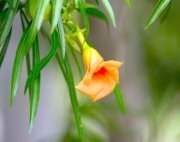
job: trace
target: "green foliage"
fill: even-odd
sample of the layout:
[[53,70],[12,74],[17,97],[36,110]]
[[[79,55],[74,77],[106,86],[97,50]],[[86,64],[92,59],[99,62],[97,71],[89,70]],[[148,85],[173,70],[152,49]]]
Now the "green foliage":
[[[26,57],[27,71],[27,78],[25,86],[24,93],[29,89],[30,114],[29,127],[30,132],[33,127],[37,112],[40,99],[40,89],[41,85],[40,78],[41,71],[56,57],[59,66],[63,74],[69,91],[73,114],[79,136],[71,136],[78,141],[82,141],[83,142],[87,140],[86,134],[91,141],[103,141],[100,137],[91,131],[87,134],[83,129],[83,123],[81,117],[80,108],[75,89],[72,66],[68,59],[72,57],[81,76],[82,72],[76,52],[81,57],[82,50],[80,45],[77,40],[77,32],[81,31],[82,33],[85,31],[86,38],[89,36],[90,30],[89,14],[97,18],[106,22],[107,26],[109,25],[108,19],[105,13],[99,9],[99,1],[97,0],[88,3],[84,0],[37,0],[27,0],[24,2],[17,0],[0,0],[0,67],[2,65],[11,36],[11,28],[13,32],[14,17],[20,13],[23,31],[17,47],[13,65],[11,83],[11,87],[10,106],[13,103],[16,95],[19,84],[23,63],[25,57]],[[39,44],[38,34],[42,31],[42,25],[46,22],[50,27],[46,36],[50,40],[51,48],[47,55],[41,59],[40,56],[40,50],[42,50]],[[146,27],[147,28],[153,23],[170,2],[170,0],[159,0],[148,20]],[[115,14],[109,0],[101,0],[102,3],[113,25],[116,26]],[[125,105],[121,91],[118,85],[113,89],[121,112],[125,113]],[[77,11],[80,13],[84,26],[80,29],[80,24],[75,15]],[[131,7],[130,0],[126,0],[127,5]],[[93,117],[99,118],[98,114],[93,113]],[[68,46],[71,50],[66,50]],[[67,142],[68,137],[66,137]]]

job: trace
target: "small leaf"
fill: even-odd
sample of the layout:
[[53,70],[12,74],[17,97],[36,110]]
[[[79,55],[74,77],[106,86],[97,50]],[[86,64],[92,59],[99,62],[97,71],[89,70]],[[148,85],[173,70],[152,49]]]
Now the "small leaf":
[[108,14],[111,19],[111,20],[113,24],[115,28],[116,26],[116,22],[114,13],[112,8],[108,0],[101,0],[103,5],[105,8]]
[[65,37],[63,25],[61,17],[59,17],[57,29],[57,33],[60,41],[60,46],[61,50],[62,54],[61,52],[63,59],[65,56],[66,49],[65,44]]
[[51,32],[52,34],[54,30],[58,23],[61,11],[63,2],[65,0],[51,0],[52,2],[52,17],[51,28]]
[[105,21],[107,25],[108,27],[109,25],[109,23],[107,18],[105,14],[101,11],[95,7],[94,8],[92,7],[88,8],[86,8],[86,13],[94,16],[100,19]]
[[51,42],[52,40],[52,47],[49,53],[36,65],[30,73],[26,81],[26,83],[24,92],[25,94],[28,88],[29,88],[31,84],[36,78],[44,67],[49,63],[56,53],[57,49],[59,46],[60,45],[55,44],[58,42],[55,42],[55,36],[57,36],[56,32],[55,31],[52,35]]
[[118,103],[120,110],[122,113],[125,113],[125,105],[122,93],[120,87],[118,85],[118,84],[115,86],[114,93],[116,97],[116,99]]
[[[31,91],[29,92],[31,92],[30,95],[30,117],[29,132],[31,132],[34,122],[34,121],[36,117],[37,112],[39,104],[40,94],[40,72],[37,77],[35,79],[31,84],[31,88],[30,86]],[[38,38],[37,36],[33,45],[32,52],[33,52],[32,57],[33,55],[33,68],[40,62],[40,58],[39,47]]]
[[80,12],[82,16],[83,21],[86,29],[86,37],[88,35],[90,31],[90,27],[89,20],[87,14],[85,10],[85,5],[83,1],[82,0],[78,0],[78,5]]
[[159,0],[152,12],[147,21],[145,28],[146,29],[156,20],[161,13],[167,6],[170,2],[172,0]]
[[8,46],[10,40],[11,34],[11,30],[7,37],[3,46],[2,47],[1,51],[0,52],[0,68],[1,70],[1,66],[3,62],[3,60],[5,56]]

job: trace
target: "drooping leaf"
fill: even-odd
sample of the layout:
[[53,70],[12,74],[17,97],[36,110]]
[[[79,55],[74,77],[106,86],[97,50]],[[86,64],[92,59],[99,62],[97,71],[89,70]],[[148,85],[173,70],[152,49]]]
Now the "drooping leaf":
[[65,0],[51,0],[52,2],[52,15],[51,28],[51,32],[52,34],[54,30],[58,23],[61,11],[63,2]]
[[[73,112],[74,114],[75,120],[77,127],[78,132],[81,140],[81,142],[85,142],[85,138],[82,124],[81,120],[81,116],[79,110],[78,100],[77,100],[75,88],[74,86],[75,86],[74,82],[73,77],[71,66],[68,59],[67,54],[66,52],[64,59],[62,56],[62,53],[60,56],[57,52],[56,54],[56,58],[59,65],[66,81],[68,88],[70,96],[71,103]],[[59,38],[55,36],[56,39],[55,42],[59,42],[57,44],[61,45],[60,40],[57,39]],[[61,53],[63,49],[62,49],[60,45],[60,51]]]
[[90,26],[88,17],[85,9],[85,5],[83,1],[82,0],[78,0],[78,5],[80,12],[82,16],[82,19],[86,29],[86,33],[85,31],[87,37],[88,33],[89,35],[90,30]]
[[[40,94],[40,72],[31,84],[31,88],[30,86],[31,91],[30,96],[30,117],[29,132],[31,132],[36,116],[39,104]],[[33,54],[32,53],[33,59],[33,68],[40,62],[40,58],[39,47],[38,38],[37,36],[34,42],[32,50]]]
[[24,93],[26,93],[27,90],[30,86],[34,80],[35,78],[36,80],[36,78],[44,67],[49,63],[56,53],[57,49],[59,46],[60,45],[57,45],[54,38],[56,37],[54,36],[57,36],[56,32],[53,32],[51,40],[53,42],[51,43],[52,47],[49,53],[37,64],[36,65],[32,70],[29,75],[26,81]]
[[0,68],[1,70],[1,66],[3,62],[3,60],[5,56],[9,43],[11,35],[11,30],[7,37],[3,46],[2,45],[2,49],[0,48],[1,49],[0,52]]
[[116,26],[116,22],[114,13],[112,8],[108,0],[101,0],[103,5],[105,8],[108,14],[111,19],[111,20],[113,24],[115,28]]
[[152,12],[149,17],[146,23],[145,28],[146,29],[156,20],[161,13],[167,6],[170,2],[172,0],[159,0]]
[[59,61],[58,61],[61,65],[60,64],[61,70],[64,70],[64,74],[66,74],[64,76],[67,83],[68,88],[70,96],[71,103],[73,112],[74,114],[75,120],[77,127],[78,132],[81,140],[81,142],[84,142],[85,141],[85,137],[82,124],[81,120],[81,116],[79,110],[78,100],[77,100],[75,88],[74,86],[75,86],[73,78],[71,66],[68,60],[67,53],[64,59],[61,56],[57,55],[58,57],[57,59],[61,60]]
[[43,21],[44,16],[46,8],[47,8],[49,1],[50,0],[39,0],[38,3],[36,12],[35,17],[32,22],[29,26],[30,26],[26,32],[24,32],[18,45],[18,49],[17,49],[15,58],[13,68],[11,83],[11,92],[10,105],[12,105],[14,98],[16,94],[20,78],[21,71],[22,67],[23,59],[25,55],[31,47],[33,43],[37,33],[39,30]]
[[119,106],[121,112],[124,113],[125,111],[125,105],[122,93],[120,88],[119,85],[116,85],[114,89],[114,93],[116,97],[117,102]]
[[[29,89],[29,98],[30,110],[29,127],[29,132],[31,132],[35,119],[37,112],[39,103],[40,95],[40,73],[33,82]],[[32,68],[34,68],[36,64],[38,64],[40,61],[39,45],[38,40],[38,36],[36,36],[36,38],[33,44],[32,53]],[[31,71],[31,67],[30,56],[29,51],[26,55],[26,59],[27,69],[28,75],[29,75]],[[24,19],[28,25],[29,21],[25,18],[25,14],[24,16],[22,10],[20,14],[21,18],[21,19],[23,30],[25,29],[25,24]]]
[[24,31],[20,41],[18,45],[18,48],[17,48],[15,57],[12,71],[11,86],[11,90],[10,105],[11,106],[14,100],[14,98],[16,94],[20,78],[21,71],[23,63],[23,61],[25,54],[25,48],[27,47],[23,46],[25,43],[27,38],[27,34],[29,30],[30,27],[28,26],[25,31]]

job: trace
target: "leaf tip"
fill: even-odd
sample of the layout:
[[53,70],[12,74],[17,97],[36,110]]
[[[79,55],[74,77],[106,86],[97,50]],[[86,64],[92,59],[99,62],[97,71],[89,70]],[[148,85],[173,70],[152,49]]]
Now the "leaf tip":
[[33,126],[33,122],[30,122],[29,127],[29,134],[31,134]]

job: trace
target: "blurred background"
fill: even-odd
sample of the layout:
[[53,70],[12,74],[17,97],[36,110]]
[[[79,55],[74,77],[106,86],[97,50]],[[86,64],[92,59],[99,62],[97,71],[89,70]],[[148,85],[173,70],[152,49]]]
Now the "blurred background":
[[[120,70],[120,84],[126,104],[127,111],[123,116],[119,111],[115,98],[111,95],[99,102],[93,103],[83,96],[79,98],[84,127],[88,141],[93,142],[179,142],[180,140],[180,61],[180,11],[180,1],[176,0],[171,3],[160,16],[158,20],[147,30],[144,30],[145,23],[149,15],[157,1],[153,0],[145,1],[141,0],[132,2],[132,7],[130,10],[122,1],[111,1],[116,16],[117,24],[116,29],[111,25],[108,31],[105,23],[90,16],[91,22],[91,31],[89,40],[107,60],[112,59],[125,62]],[[62,75],[55,61],[53,61],[42,71],[42,78],[41,99],[39,109],[34,127],[31,134],[28,133],[28,96],[23,97],[23,91],[26,74],[25,64],[22,75],[21,82],[17,97],[13,106],[10,110],[9,106],[10,82],[12,65],[19,37],[21,36],[21,29],[18,15],[13,28],[13,36],[6,56],[0,72],[0,142],[77,142],[79,141],[70,106],[68,92]],[[42,39],[41,46],[44,50],[43,56],[48,51],[49,47],[48,42]],[[82,78],[75,69],[76,83]]]

